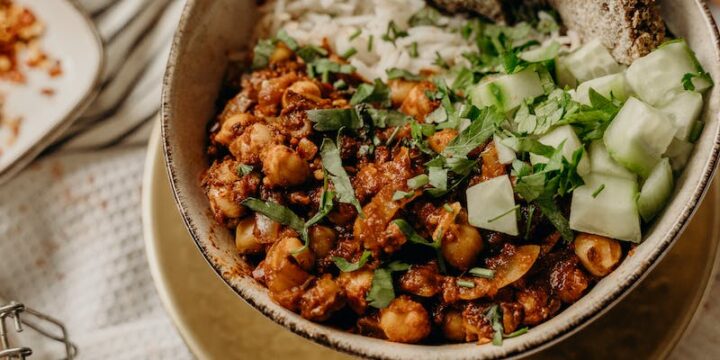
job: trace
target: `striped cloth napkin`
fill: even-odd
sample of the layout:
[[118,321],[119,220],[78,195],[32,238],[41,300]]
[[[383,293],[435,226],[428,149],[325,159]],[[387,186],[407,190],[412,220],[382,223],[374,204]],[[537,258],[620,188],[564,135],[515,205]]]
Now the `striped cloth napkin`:
[[[180,0],[77,0],[93,17],[102,38],[107,56],[101,92],[87,111],[57,143],[50,147],[40,159],[0,189],[0,305],[9,300],[18,300],[37,310],[50,314],[64,322],[74,343],[78,345],[81,359],[188,359],[192,357],[162,307],[152,281],[145,256],[141,222],[141,184],[147,139],[159,109],[162,79],[171,42],[184,2]],[[16,344],[31,347],[36,352],[31,359],[57,359],[64,353],[61,347],[27,331],[22,333]]]

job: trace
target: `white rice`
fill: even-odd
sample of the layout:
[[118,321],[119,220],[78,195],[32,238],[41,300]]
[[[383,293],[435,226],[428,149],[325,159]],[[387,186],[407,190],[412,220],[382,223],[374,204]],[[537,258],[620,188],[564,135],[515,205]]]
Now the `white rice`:
[[[358,73],[368,80],[379,78],[386,81],[386,70],[392,68],[401,68],[417,74],[422,70],[432,70],[441,74],[442,69],[434,65],[438,52],[445,62],[452,66],[457,64],[466,65],[468,61],[461,55],[467,52],[476,51],[473,41],[464,39],[457,31],[449,31],[461,27],[466,21],[465,16],[442,16],[439,22],[444,27],[432,26],[407,27],[409,18],[426,5],[424,0],[271,0],[260,8],[261,18],[256,29],[255,38],[267,38],[275,35],[279,29],[283,29],[302,44],[311,44],[320,45],[325,37],[335,52],[340,54],[354,47],[358,52],[348,60],[356,68]],[[391,20],[401,29],[406,29],[408,36],[396,39],[395,44],[381,39],[386,33]],[[564,37],[556,33],[547,39],[557,41],[568,50],[574,49],[580,41],[574,33]],[[410,56],[410,49],[413,43],[417,43],[418,56],[414,58]],[[373,47],[368,50],[368,43],[371,35],[373,39]],[[361,34],[352,40],[349,38],[359,30]]]

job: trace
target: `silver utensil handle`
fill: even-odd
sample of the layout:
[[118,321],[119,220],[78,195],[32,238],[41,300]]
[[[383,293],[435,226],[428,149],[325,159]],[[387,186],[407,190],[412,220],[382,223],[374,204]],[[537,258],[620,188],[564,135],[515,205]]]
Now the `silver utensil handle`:
[[[32,355],[32,350],[27,347],[11,347],[7,323],[7,320],[13,319],[14,329],[18,333],[23,331],[25,326],[32,329],[45,337],[59,342],[64,344],[66,355],[63,359],[71,360],[75,358],[78,352],[77,347],[70,340],[67,330],[61,322],[49,316],[27,307],[24,304],[13,301],[6,305],[0,306],[0,360],[11,360],[18,359],[23,360]],[[55,326],[54,330],[47,329],[48,325]]]

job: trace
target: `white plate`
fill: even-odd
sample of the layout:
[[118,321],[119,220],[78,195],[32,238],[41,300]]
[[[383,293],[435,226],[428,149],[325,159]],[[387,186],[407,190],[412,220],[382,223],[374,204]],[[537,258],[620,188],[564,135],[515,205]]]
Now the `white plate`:
[[[61,60],[63,74],[52,79],[45,70],[37,69],[24,69],[27,79],[27,84],[15,84],[4,80],[0,80],[0,90],[6,97],[4,113],[9,118],[22,117],[18,136],[10,143],[6,143],[8,128],[0,128],[0,182],[5,181],[30,162],[77,118],[92,100],[97,90],[103,63],[103,46],[94,25],[87,16],[74,2],[67,0],[16,0],[17,3],[30,8],[41,22],[45,24],[45,32],[40,40],[42,49],[52,58]],[[41,93],[42,88],[54,89],[54,95],[48,96]]]

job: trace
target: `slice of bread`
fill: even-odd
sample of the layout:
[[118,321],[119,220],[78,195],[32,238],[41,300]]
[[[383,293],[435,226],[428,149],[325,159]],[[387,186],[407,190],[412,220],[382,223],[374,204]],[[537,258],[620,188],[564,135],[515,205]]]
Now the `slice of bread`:
[[655,0],[604,0],[600,1],[592,0],[549,0],[550,4],[557,10],[567,28],[578,32],[584,41],[597,37],[611,52],[614,58],[620,63],[629,64],[635,59],[645,55],[654,49],[665,40],[665,27]]
[[436,5],[448,11],[453,13],[466,11],[470,11],[480,15],[496,22],[506,22],[506,15],[503,8],[503,4],[501,0],[432,0]]
[[512,10],[517,7],[520,2],[533,8],[547,3],[556,9],[566,27],[578,33],[585,42],[596,37],[610,50],[614,58],[620,63],[629,64],[636,58],[646,55],[665,40],[665,27],[655,0],[511,0],[507,1],[495,0],[432,0],[439,6],[451,12],[471,11],[477,13],[497,22],[504,22],[513,19]]

